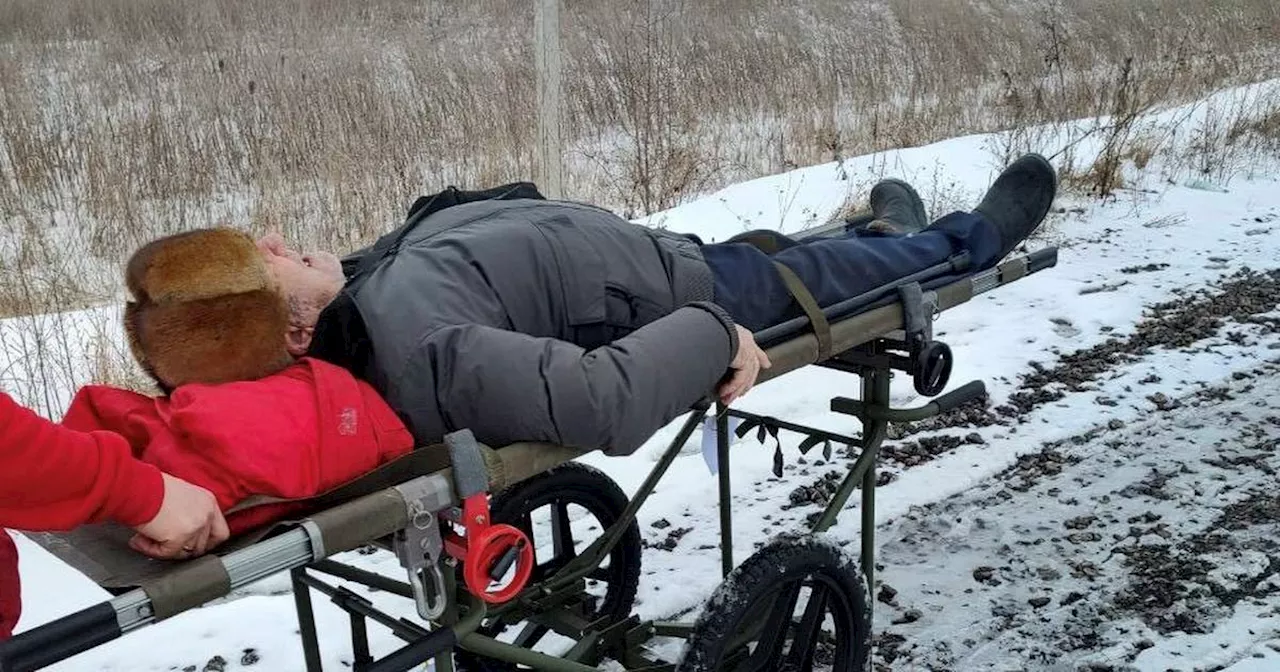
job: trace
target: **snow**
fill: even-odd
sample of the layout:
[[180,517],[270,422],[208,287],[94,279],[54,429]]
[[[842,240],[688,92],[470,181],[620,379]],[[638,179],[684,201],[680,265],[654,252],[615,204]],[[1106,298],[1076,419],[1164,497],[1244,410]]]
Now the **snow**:
[[[1010,634],[991,613],[991,603],[967,594],[974,565],[1043,561],[1061,564],[1047,549],[1002,553],[1001,545],[1079,514],[1084,504],[1064,504],[1036,488],[1007,503],[991,503],[989,489],[1022,457],[1038,453],[1046,443],[1074,438],[1119,420],[1128,448],[1118,451],[1105,444],[1111,434],[1067,446],[1084,460],[1057,484],[1063,490],[1101,493],[1123,488],[1145,473],[1147,463],[1197,462],[1209,445],[1239,429],[1236,421],[1224,421],[1226,405],[1157,411],[1148,394],[1184,400],[1209,387],[1257,385],[1228,403],[1245,421],[1258,421],[1277,377],[1232,383],[1233,374],[1253,372],[1280,356],[1280,335],[1255,325],[1230,325],[1190,348],[1157,349],[1024,416],[1020,425],[940,430],[937,434],[979,434],[983,443],[960,445],[919,466],[893,470],[897,479],[877,489],[878,553],[887,556],[883,578],[924,614],[916,624],[891,625],[898,613],[878,603],[876,631],[904,633],[914,650],[967,655],[959,670],[1035,669],[1036,660],[1018,658],[1009,641],[1033,647],[1035,633],[1061,634],[1071,619],[1046,617],[1050,624],[1030,635]],[[1150,306],[1186,296],[1242,269],[1269,270],[1280,266],[1280,160],[1243,162],[1231,179],[1192,176],[1170,159],[1154,161],[1112,200],[1066,196],[1030,248],[1060,244],[1059,266],[981,296],[940,316],[935,329],[958,357],[950,387],[982,379],[996,408],[1007,401],[1034,362],[1051,368],[1057,356],[1132,333]],[[899,176],[915,183],[934,215],[975,202],[998,170],[995,151],[1006,140],[986,134],[869,155],[745,182],[639,221],[718,240],[755,227],[795,231],[824,222],[849,196],[864,193],[879,176]],[[288,582],[279,577],[55,666],[53,670],[165,670],[203,664],[218,654],[239,670],[244,649],[254,649],[259,670],[303,670]],[[644,618],[692,620],[721,580],[716,480],[703,451],[705,436],[696,432],[638,515],[642,533],[653,544],[686,527],[672,551],[646,547],[637,611]],[[1273,623],[1280,599],[1273,595],[1245,601],[1214,616],[1209,634],[1157,633],[1134,619],[1109,622],[1100,636],[1110,644],[1080,655],[1122,657],[1144,638],[1153,644],[1129,663],[1142,670],[1193,670],[1217,665],[1232,672],[1278,669],[1280,634]],[[771,474],[773,445],[737,439],[728,467],[733,479],[735,562],[778,533],[800,528],[815,506],[785,508],[790,490],[846,463],[823,464],[818,450],[798,464],[798,435],[783,431],[786,471],[780,480]],[[813,366],[759,386],[738,404],[746,410],[838,432],[857,433],[856,420],[827,411],[831,396],[858,396],[857,378]],[[20,631],[108,598],[102,590],[21,537],[24,610]],[[628,458],[584,457],[632,495],[678,430],[681,418]],[[1182,536],[1196,532],[1253,483],[1242,478],[1240,492],[1220,498],[1196,495],[1205,481],[1177,482],[1180,509],[1163,505]],[[315,594],[326,667],[351,662],[345,615]],[[1280,80],[1223,92],[1210,100],[1160,113],[1148,121],[1154,129],[1181,119],[1190,129],[1215,107],[1280,86]],[[1032,133],[1047,155],[1074,141],[1077,160],[1098,149],[1085,135],[1092,121]],[[1012,582],[985,592],[1022,618],[1034,589]],[[860,518],[856,494],[829,536],[856,551]],[[399,577],[396,559],[382,552],[339,558],[366,569]],[[1212,580],[1229,582],[1266,564],[1256,553],[1218,567]],[[360,591],[393,614],[414,617],[411,603]],[[901,406],[923,403],[900,375],[893,385],[894,403]],[[398,646],[383,628],[369,627],[375,655]],[[1126,572],[1102,561],[1104,577],[1122,583]],[[1094,503],[1098,516],[1109,506]]]
[[[967,670],[1015,669],[1072,637],[1095,632],[1102,641],[1091,653],[1067,658],[1072,663],[1123,664],[1134,643],[1146,638],[1152,644],[1131,660],[1136,669],[1164,670],[1228,662],[1279,633],[1273,622],[1277,605],[1268,598],[1241,600],[1233,613],[1194,589],[1199,585],[1235,590],[1246,577],[1268,576],[1269,557],[1251,548],[1246,530],[1261,525],[1254,533],[1268,535],[1273,522],[1255,519],[1228,525],[1217,521],[1221,512],[1250,498],[1272,496],[1274,472],[1206,466],[1205,457],[1247,455],[1258,448],[1239,439],[1240,429],[1276,416],[1280,383],[1274,363],[1255,377],[1224,385],[1235,396],[1226,402],[1197,404],[1188,394],[1188,405],[1106,432],[1091,440],[1056,447],[1068,462],[1059,470],[1029,471],[1034,485],[1022,492],[1002,489],[997,481],[910,512],[881,536],[882,579],[898,590],[895,606],[918,608],[929,616],[899,630],[925,651],[915,662]],[[1160,635],[1111,600],[1111,593],[1132,590],[1150,596],[1163,590],[1160,573],[1185,571],[1175,582],[1188,590],[1168,610],[1185,602],[1188,619],[1213,627],[1206,633]],[[1152,577],[1124,568],[1130,548],[1183,550],[1212,532],[1231,535],[1223,549],[1195,554],[1194,560],[1216,566],[1197,574],[1190,559],[1180,557]],[[984,583],[967,578],[980,566],[994,567],[994,581]],[[1099,574],[1088,579],[1074,571],[1087,561]],[[1049,605],[1028,606],[1029,597],[1051,597]],[[1160,485],[1149,487],[1153,473],[1161,474]],[[1274,334],[1264,347],[1280,341]]]

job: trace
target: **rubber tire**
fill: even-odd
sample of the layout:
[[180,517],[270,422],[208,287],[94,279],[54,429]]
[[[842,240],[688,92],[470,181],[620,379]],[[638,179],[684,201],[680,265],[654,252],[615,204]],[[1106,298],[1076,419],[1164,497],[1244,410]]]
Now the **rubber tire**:
[[[628,497],[610,477],[598,469],[578,462],[567,462],[507,488],[491,498],[491,516],[494,523],[514,524],[521,515],[532,508],[544,506],[549,495],[568,496],[570,502],[588,509],[600,524],[602,533],[610,528],[630,503]],[[642,542],[638,522],[633,520],[609,556],[610,571],[620,567],[617,581],[611,581],[596,613],[618,621],[629,617],[633,608],[641,573]],[[458,672],[513,672],[526,669],[505,661],[497,660],[455,648],[455,666]],[[501,631],[481,627],[480,633],[493,637]]]
[[[860,672],[870,669],[871,633],[871,600],[860,564],[824,536],[806,535],[784,535],[774,539],[730,572],[709,599],[685,647],[675,672],[715,672],[714,661],[720,661],[725,643],[737,632],[743,619],[780,584],[796,576],[825,575],[836,584],[853,621],[843,625],[849,630],[848,654],[851,665],[835,668],[833,672]],[[832,606],[828,597],[828,610]]]

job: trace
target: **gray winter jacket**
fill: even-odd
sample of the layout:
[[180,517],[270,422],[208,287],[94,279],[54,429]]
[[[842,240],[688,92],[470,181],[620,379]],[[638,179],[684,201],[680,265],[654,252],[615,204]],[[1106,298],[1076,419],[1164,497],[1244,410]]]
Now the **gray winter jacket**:
[[468,427],[481,442],[497,447],[519,441],[544,441],[621,456],[635,451],[656,431],[713,391],[739,347],[731,319],[712,302],[713,279],[694,242],[683,236],[636,225],[604,210],[582,204],[532,199],[474,201],[448,207],[404,226],[394,239],[357,255],[344,292],[322,313],[310,354],[345,366],[372,384],[402,417],[420,445],[439,442],[447,432]]

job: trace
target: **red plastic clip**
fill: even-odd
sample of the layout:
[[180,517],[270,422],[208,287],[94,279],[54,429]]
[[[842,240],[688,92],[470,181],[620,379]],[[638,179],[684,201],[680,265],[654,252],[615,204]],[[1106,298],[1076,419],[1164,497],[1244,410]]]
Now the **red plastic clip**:
[[[512,599],[524,589],[532,574],[534,555],[532,543],[520,529],[504,524],[492,525],[487,493],[480,493],[464,499],[461,524],[467,536],[448,534],[444,537],[445,550],[449,555],[463,562],[463,574],[466,585],[470,592],[488,603],[500,603]],[[509,584],[496,590],[491,590],[492,584],[501,580],[513,566],[516,572]]]

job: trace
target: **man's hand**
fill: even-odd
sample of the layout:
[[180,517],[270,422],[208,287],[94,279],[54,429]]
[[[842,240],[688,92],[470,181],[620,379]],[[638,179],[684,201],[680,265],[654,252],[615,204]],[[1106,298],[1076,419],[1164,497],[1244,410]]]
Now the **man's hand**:
[[135,528],[137,533],[129,542],[134,550],[156,558],[167,559],[183,559],[201,555],[229,538],[228,527],[213,495],[206,490],[164,473],[165,492],[160,510],[151,521]]
[[739,346],[736,356],[729,366],[734,372],[730,379],[721,384],[718,391],[721,402],[727,406],[745,394],[753,387],[761,369],[771,367],[771,363],[767,355],[756,342],[752,333],[740,325],[735,325],[739,341]]

